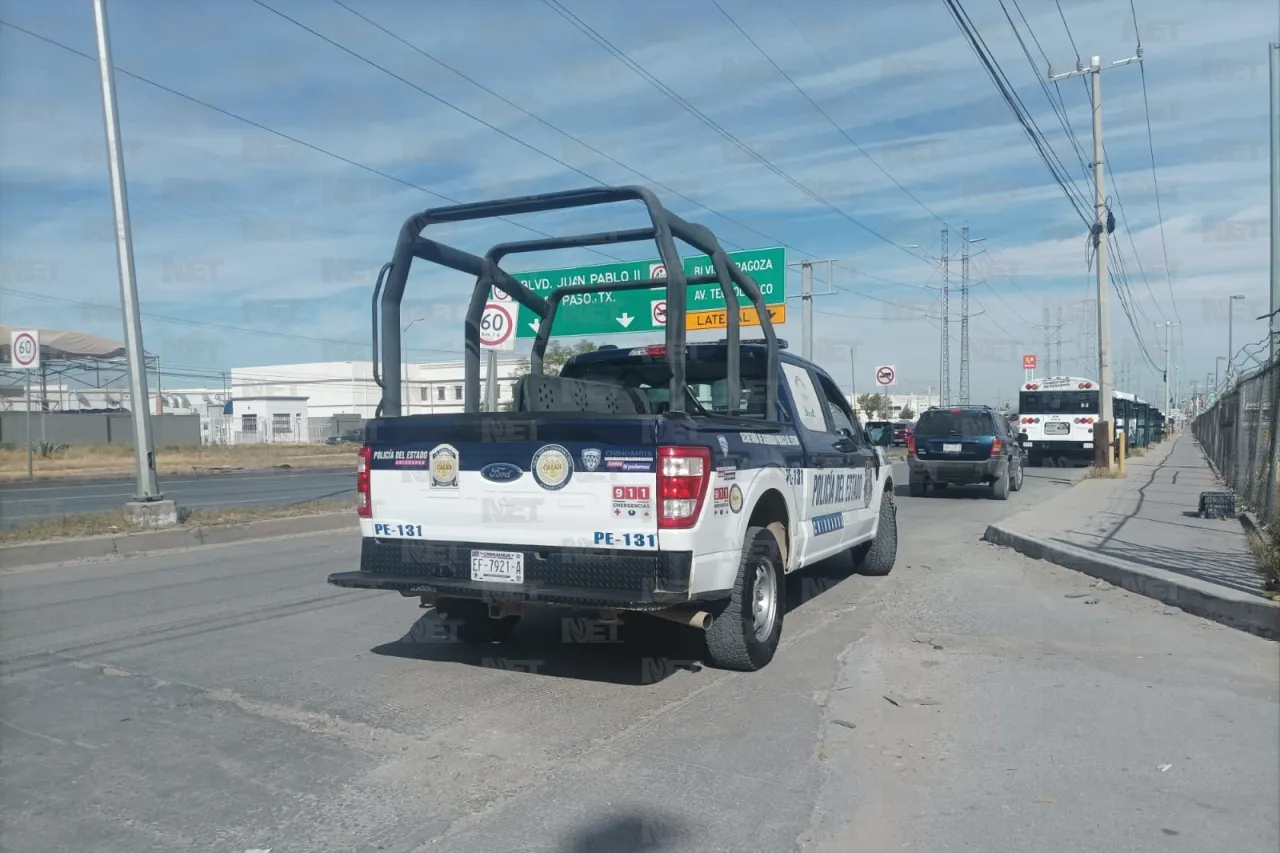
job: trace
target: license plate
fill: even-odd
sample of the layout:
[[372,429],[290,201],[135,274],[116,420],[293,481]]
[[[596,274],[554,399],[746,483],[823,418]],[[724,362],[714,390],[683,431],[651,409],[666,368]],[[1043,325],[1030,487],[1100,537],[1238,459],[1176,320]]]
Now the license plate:
[[524,583],[524,554],[520,552],[487,551],[473,550],[471,554],[471,581]]
[[1093,443],[1091,442],[1084,442],[1082,446],[1083,446],[1084,449],[1092,449],[1093,447]]
[[962,444],[951,444],[945,443],[941,446],[944,453],[960,453],[962,450]]

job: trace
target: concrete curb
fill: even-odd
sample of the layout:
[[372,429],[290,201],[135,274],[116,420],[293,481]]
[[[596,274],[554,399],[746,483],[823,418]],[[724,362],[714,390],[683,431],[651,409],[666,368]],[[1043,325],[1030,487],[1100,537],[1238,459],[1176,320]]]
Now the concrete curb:
[[1280,603],[1161,570],[1095,554],[1079,548],[1050,542],[1006,529],[997,524],[987,526],[983,539],[990,543],[1010,548],[1026,556],[1047,561],[1103,580],[1130,591],[1180,608],[1185,612],[1272,640],[1280,640]]
[[316,533],[358,528],[358,519],[353,511],[344,511],[233,524],[201,526],[123,534],[111,534],[70,539],[28,543],[0,547],[0,572],[17,568],[82,560],[144,555],[148,553],[311,533]]

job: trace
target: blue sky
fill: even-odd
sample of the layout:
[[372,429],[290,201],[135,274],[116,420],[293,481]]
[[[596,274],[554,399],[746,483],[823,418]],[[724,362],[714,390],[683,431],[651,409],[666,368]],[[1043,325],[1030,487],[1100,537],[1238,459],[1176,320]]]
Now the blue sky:
[[[202,385],[201,376],[239,366],[367,357],[370,287],[406,215],[429,206],[606,183],[648,183],[676,213],[711,227],[729,249],[788,245],[788,259],[837,258],[832,284],[818,265],[815,331],[816,356],[845,383],[852,346],[860,391],[870,388],[874,364],[896,365],[900,391],[924,391],[938,383],[940,229],[948,223],[953,260],[966,221],[974,238],[971,343],[973,397],[1009,396],[1021,380],[1021,353],[1043,351],[1045,312],[1061,329],[1063,369],[1085,373],[1087,299],[1094,296],[1083,225],[939,0],[722,0],[721,5],[759,49],[710,1],[561,0],[561,6],[788,177],[779,176],[691,114],[540,0],[342,0],[345,5],[437,59],[429,59],[332,0],[234,0],[213,4],[111,0],[110,11],[115,66],[306,143],[302,145],[117,72],[146,349],[160,354],[169,385]],[[1132,315],[1151,358],[1163,362],[1163,321],[1174,321],[1173,351],[1186,384],[1204,378],[1227,348],[1227,295],[1236,292],[1235,348],[1264,339],[1268,267],[1267,43],[1280,31],[1280,12],[1272,0],[1137,0],[1137,31],[1126,0],[1062,1],[1037,0],[1004,1],[1037,66],[1033,70],[996,0],[971,0],[963,5],[1082,195],[1093,200],[1077,154],[1037,81],[1047,55],[1059,72],[1094,54],[1109,62],[1145,50],[1147,108],[1138,65],[1103,72],[1107,181]],[[97,62],[0,25],[0,303],[5,322],[121,336]],[[444,359],[461,349],[460,312],[471,282],[419,264],[410,280],[405,316],[426,316],[407,336],[416,359]],[[0,0],[0,19],[95,57],[92,6],[88,0]],[[1116,380],[1154,399],[1160,386],[1115,295],[1111,298]],[[554,234],[638,225],[638,210],[618,207],[517,219]],[[475,251],[534,233],[499,221],[437,231],[434,236]],[[1055,88],[1086,161],[1091,153],[1090,112],[1084,83],[1072,78]],[[952,384],[959,381],[959,261],[952,260]],[[587,252],[530,258],[515,270],[606,261]],[[1146,130],[1150,114],[1163,217],[1163,240]],[[653,256],[651,245],[609,248],[623,260]],[[799,302],[781,334],[800,348]]]

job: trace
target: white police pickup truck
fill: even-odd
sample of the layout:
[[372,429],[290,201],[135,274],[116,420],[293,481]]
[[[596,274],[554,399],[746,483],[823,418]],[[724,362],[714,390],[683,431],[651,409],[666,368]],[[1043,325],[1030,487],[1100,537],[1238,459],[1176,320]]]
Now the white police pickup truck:
[[[360,569],[329,576],[337,586],[392,590],[422,598],[459,625],[459,637],[476,642],[507,639],[525,609],[542,605],[650,613],[704,630],[710,663],[729,669],[755,670],[770,662],[778,645],[787,604],[785,575],[848,551],[866,574],[887,575],[896,560],[897,534],[891,466],[883,448],[893,435],[867,436],[832,378],[820,367],[787,353],[765,318],[762,341],[738,342],[735,327],[724,342],[686,344],[683,327],[658,346],[602,349],[572,358],[557,376],[541,372],[542,329],[534,346],[532,372],[516,385],[515,411],[404,416],[388,416],[398,346],[385,292],[382,301],[384,415],[367,423],[357,474],[362,545]],[[484,259],[476,268],[480,306],[496,282],[520,299],[519,284]],[[713,257],[725,257],[707,230],[676,220],[671,230]],[[761,309],[759,289],[746,273],[720,268]],[[473,268],[437,249],[415,246],[415,255],[453,260],[461,270]],[[389,292],[404,287],[393,266],[404,262],[398,250],[385,283]],[[645,190],[621,189],[643,194],[656,223],[667,214]],[[468,403],[478,395],[477,370],[468,374]],[[675,281],[645,281],[640,285],[676,291]],[[405,223],[418,245],[419,223]],[[563,294],[552,294],[547,319]]]

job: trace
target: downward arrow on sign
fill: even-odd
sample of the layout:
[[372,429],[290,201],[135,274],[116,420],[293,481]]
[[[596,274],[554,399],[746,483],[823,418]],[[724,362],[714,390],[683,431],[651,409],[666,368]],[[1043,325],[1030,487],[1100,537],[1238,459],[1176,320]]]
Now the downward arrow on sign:
[[629,326],[634,319],[635,318],[624,312],[620,317],[616,318],[617,322],[625,328],[629,327]]
[[536,320],[529,323],[529,327],[536,333],[538,332],[540,325],[540,321]]

